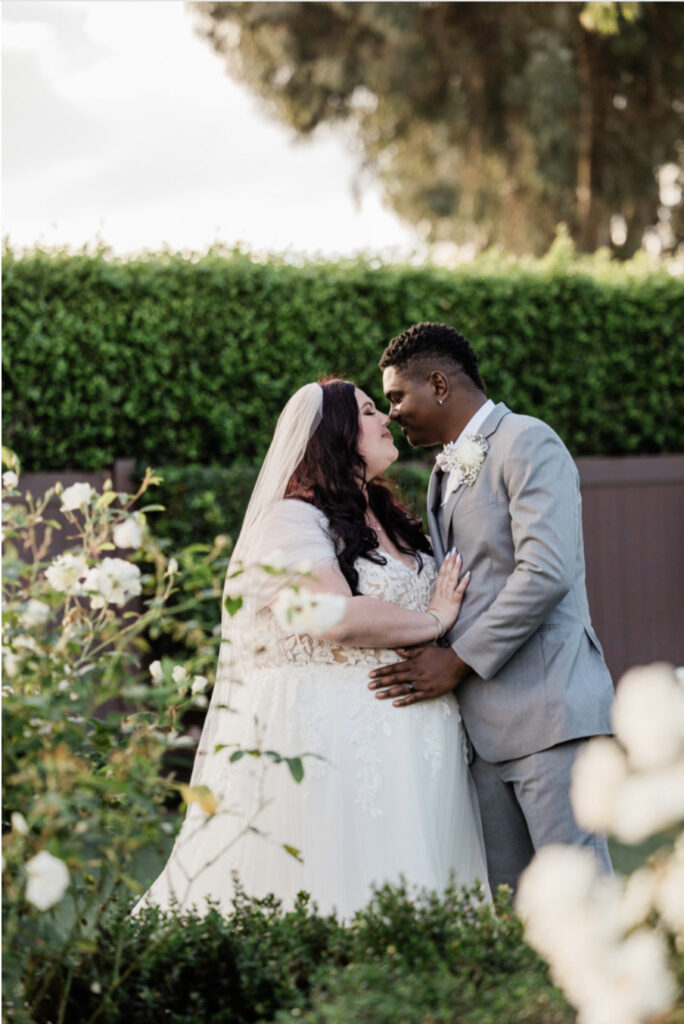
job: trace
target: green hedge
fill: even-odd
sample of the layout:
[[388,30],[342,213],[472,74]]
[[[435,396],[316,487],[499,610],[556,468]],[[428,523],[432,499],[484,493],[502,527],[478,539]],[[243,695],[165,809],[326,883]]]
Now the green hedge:
[[[156,537],[169,539],[171,551],[199,543],[212,544],[216,535],[225,534],[235,541],[259,468],[258,464],[237,463],[227,467],[195,465],[159,467],[157,471],[163,482],[150,491],[153,501],[165,507],[164,513],[150,513],[150,522]],[[423,517],[430,470],[422,462],[396,462],[384,476],[394,482],[402,499],[417,516]]]
[[570,259],[562,250],[536,263],[510,263],[484,258],[457,271],[428,267],[372,265],[363,261],[295,266],[273,260],[261,263],[242,253],[211,253],[197,260],[168,253],[115,262],[104,255],[6,251],[3,264],[4,314],[4,440],[19,454],[24,469],[99,468],[124,455],[153,465],[201,463],[227,466],[261,459],[281,405],[295,388],[325,372],[343,373],[381,399],[378,359],[387,340],[413,322],[432,318],[455,325],[475,344],[491,395],[520,411],[543,417],[560,432],[574,454],[618,454],[677,451],[684,449],[681,409],[675,403],[684,390],[684,286],[667,272]]
[[[346,927],[332,917],[313,915],[303,894],[296,910],[284,915],[272,897],[262,901],[239,899],[235,913],[225,919],[214,911],[202,919],[190,916],[161,920],[154,909],[133,920],[117,913],[88,950],[70,949],[62,967],[48,978],[34,1024],[55,1021],[55,1008],[61,1005],[65,1022],[81,1024],[97,1019],[102,1024],[156,1024],[161,1020],[177,1024],[255,1024],[261,1022],[324,1024],[347,1024],[352,1020],[369,1024],[571,1024],[575,1016],[559,991],[549,983],[547,967],[522,940],[521,928],[504,897],[499,902],[499,915],[461,895],[413,901],[404,890],[386,888]],[[7,1023],[22,1019],[6,1006]]]

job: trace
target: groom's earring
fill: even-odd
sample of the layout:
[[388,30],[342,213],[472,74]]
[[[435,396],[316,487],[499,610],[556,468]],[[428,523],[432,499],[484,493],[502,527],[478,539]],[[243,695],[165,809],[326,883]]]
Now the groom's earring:
[[444,399],[437,399],[438,404],[441,406],[445,405],[444,404]]

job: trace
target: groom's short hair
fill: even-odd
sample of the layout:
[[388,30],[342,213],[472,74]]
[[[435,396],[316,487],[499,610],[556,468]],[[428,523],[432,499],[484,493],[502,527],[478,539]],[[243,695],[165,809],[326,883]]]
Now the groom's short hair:
[[412,326],[391,340],[380,359],[379,366],[383,370],[391,366],[411,372],[415,371],[422,372],[431,360],[436,361],[458,373],[463,375],[478,389],[484,392],[485,386],[479,372],[477,358],[467,339],[452,328],[444,324],[433,322],[423,322]]

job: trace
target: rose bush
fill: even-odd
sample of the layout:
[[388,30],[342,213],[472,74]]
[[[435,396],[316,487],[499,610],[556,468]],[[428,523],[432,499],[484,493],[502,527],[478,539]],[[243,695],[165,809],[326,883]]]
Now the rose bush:
[[[132,512],[156,477],[148,470],[136,495],[115,494],[108,482],[101,494],[79,482],[62,491],[58,518],[48,519],[48,502],[60,485],[38,499],[19,493],[19,466],[11,452],[2,451],[7,470],[3,475],[4,597],[2,649],[4,675],[3,754],[4,794],[3,832],[4,994],[6,1021],[31,1021],[33,1008],[75,951],[94,947],[100,919],[111,901],[140,888],[134,878],[141,853],[157,846],[176,822],[167,822],[166,803],[179,787],[162,769],[175,747],[194,743],[183,731],[184,717],[210,684],[219,641],[216,632],[202,630],[192,614],[205,601],[217,602],[226,558],[222,548],[195,550],[169,561],[146,527],[146,516],[154,505]],[[194,633],[194,646],[182,667],[165,655],[152,676],[144,668],[152,635]],[[66,531],[71,547],[49,560],[50,540],[58,529]],[[116,546],[131,551],[127,560],[111,555]],[[54,1020],[63,1020],[58,1006],[54,1007]]]

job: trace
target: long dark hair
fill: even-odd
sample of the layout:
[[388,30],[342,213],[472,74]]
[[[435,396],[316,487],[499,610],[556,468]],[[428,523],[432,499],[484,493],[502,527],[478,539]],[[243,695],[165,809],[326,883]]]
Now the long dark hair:
[[366,482],[366,463],[358,451],[359,411],[353,383],[338,379],[329,379],[321,382],[323,390],[322,420],[309,442],[303,458],[287,484],[286,497],[305,500],[320,509],[327,516],[331,534],[337,546],[339,564],[353,594],[358,594],[358,573],[354,567],[355,560],[362,557],[378,564],[386,564],[386,558],[377,550],[379,546],[377,534],[366,522],[366,498],[361,484],[366,483],[370,508],[397,549],[417,557],[419,572],[423,566],[420,552],[431,553],[430,544],[420,524],[397,499],[386,482],[379,478]]

